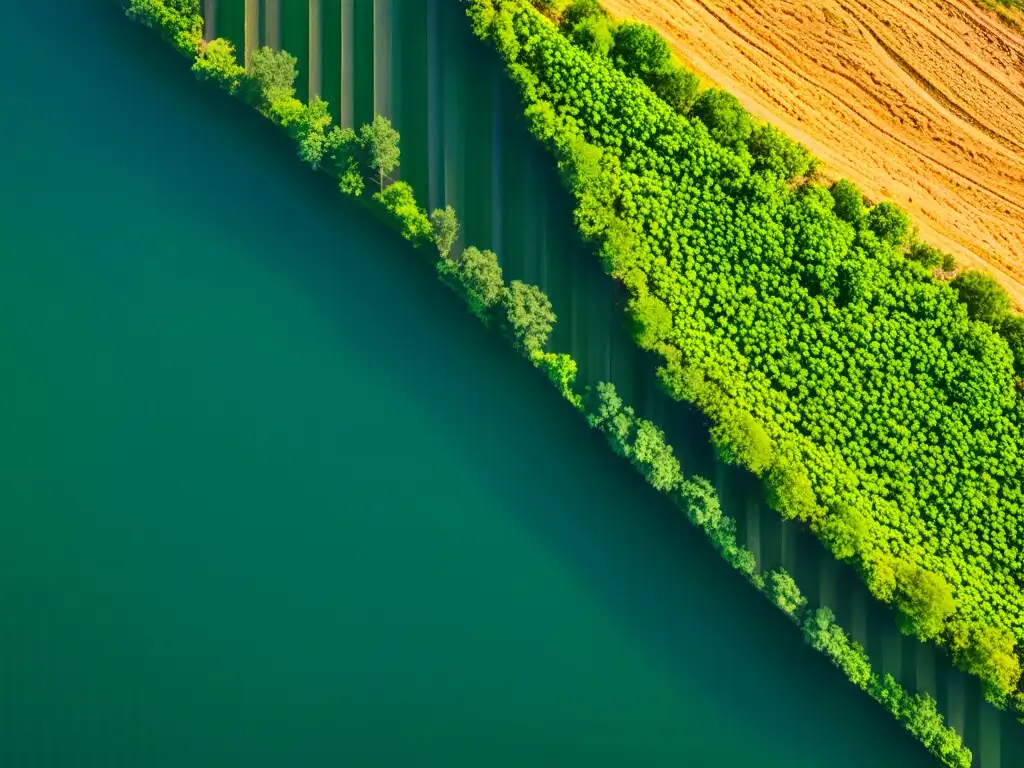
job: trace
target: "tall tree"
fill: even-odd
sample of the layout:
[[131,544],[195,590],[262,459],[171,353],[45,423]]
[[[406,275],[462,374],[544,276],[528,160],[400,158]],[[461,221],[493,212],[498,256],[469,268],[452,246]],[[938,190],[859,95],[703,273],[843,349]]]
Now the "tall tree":
[[514,339],[522,351],[529,352],[542,349],[547,342],[556,318],[549,298],[536,286],[526,284],[520,281],[512,281],[505,294],[506,321]]
[[294,82],[297,76],[297,59],[284,51],[280,51],[264,46],[252,52],[247,63],[248,84],[244,91],[245,98],[252,104],[260,106],[293,97],[295,92]]
[[459,223],[454,209],[449,205],[442,209],[438,208],[431,213],[430,218],[434,234],[434,241],[442,258],[448,257],[458,235],[459,229]]
[[976,270],[966,270],[951,281],[950,285],[957,291],[960,301],[966,305],[968,314],[972,319],[996,325],[1010,309],[1010,301],[1006,292],[989,274]]
[[495,253],[489,250],[480,250],[474,247],[469,247],[464,250],[459,263],[458,278],[461,283],[463,292],[472,312],[486,322],[490,316],[491,311],[501,299],[504,289],[504,281],[502,271]]
[[399,144],[400,136],[387,118],[376,114],[372,123],[361,126],[360,137],[364,147],[368,153],[370,167],[379,172],[380,184],[380,189],[383,190],[385,177],[393,171],[399,164],[400,154]]

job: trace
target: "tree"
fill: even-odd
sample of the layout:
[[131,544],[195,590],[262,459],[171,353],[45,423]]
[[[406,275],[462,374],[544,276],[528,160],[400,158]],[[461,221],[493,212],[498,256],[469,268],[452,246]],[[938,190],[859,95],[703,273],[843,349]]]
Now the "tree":
[[393,215],[400,225],[400,230],[403,237],[417,245],[432,238],[432,230],[430,222],[425,212],[420,208],[416,202],[412,188],[406,182],[396,182],[387,188],[375,194],[374,199],[382,205],[384,209]]
[[298,153],[301,159],[306,162],[315,170],[319,169],[324,160],[329,157],[334,149],[333,142],[343,141],[343,134],[331,131],[332,117],[328,110],[328,103],[315,94],[310,101],[295,129],[299,147]]
[[653,76],[651,87],[658,96],[677,112],[684,115],[690,113],[700,87],[700,80],[694,73],[677,66],[669,66],[666,70]]
[[719,498],[713,486],[705,477],[695,476],[690,479],[682,481],[677,488],[678,496],[677,501],[686,513],[689,520],[707,532],[717,529],[722,521],[723,516]]
[[200,15],[200,0],[163,0],[164,5],[168,8],[181,14],[187,16],[193,16]]
[[772,125],[765,123],[753,128],[748,143],[749,150],[754,160],[754,167],[759,170],[771,172],[788,181],[806,175],[811,167],[813,159],[806,147],[792,140]]
[[339,187],[342,192],[348,195],[357,197],[363,194],[365,188],[363,174],[359,166],[358,155],[360,148],[359,140],[353,128],[344,128],[334,125],[328,133],[327,144],[327,153],[334,170],[339,175]]
[[248,78],[242,93],[248,101],[256,106],[265,106],[276,101],[293,97],[295,92],[294,82],[297,76],[297,59],[284,51],[280,51],[264,46],[252,52],[247,63]]
[[933,269],[940,266],[943,262],[945,254],[939,249],[919,241],[915,241],[910,246],[906,255],[908,259],[915,261],[921,264],[926,268]]
[[834,555],[839,559],[847,560],[866,550],[870,543],[870,530],[868,520],[855,508],[849,504],[839,503],[832,510],[822,524],[822,536],[830,546]]
[[562,12],[568,4],[569,0],[530,0],[537,8],[546,13],[551,14],[558,14]]
[[712,139],[721,145],[736,150],[744,148],[753,130],[753,123],[749,114],[732,94],[715,88],[711,88],[699,93],[690,112],[691,116],[696,117],[706,126]]
[[919,567],[907,565],[897,575],[896,605],[902,612],[900,619],[900,628],[905,634],[914,635],[924,642],[936,636],[942,631],[945,620],[955,611],[956,606],[951,588],[942,576]]
[[238,62],[233,44],[221,38],[217,38],[205,43],[201,48],[194,62],[192,69],[200,80],[214,80],[231,93],[237,90],[245,73],[245,69]]
[[906,213],[896,205],[888,201],[884,201],[871,208],[866,217],[866,226],[884,243],[893,248],[902,247],[910,232],[910,220]]
[[756,474],[762,474],[773,462],[773,453],[771,441],[761,424],[750,414],[746,412],[723,414],[711,431],[711,436],[720,457],[728,463],[744,466]]
[[614,33],[613,61],[615,66],[628,74],[637,76],[649,84],[653,82],[655,77],[665,70],[670,61],[670,52],[666,42],[657,31],[643,23],[627,22],[620,25]]
[[570,355],[563,353],[550,353],[537,350],[531,354],[535,365],[545,370],[549,378],[563,396],[568,400],[579,410],[582,406],[582,398],[575,392],[574,385],[577,373],[577,363]]
[[400,157],[399,142],[400,138],[399,134],[392,126],[388,119],[380,115],[376,115],[372,123],[362,126],[360,133],[361,141],[369,156],[369,167],[379,172],[380,181],[380,189],[384,190],[384,178],[398,166]]
[[835,214],[841,219],[852,225],[855,230],[861,228],[867,212],[862,194],[858,187],[848,180],[840,179],[830,187],[830,192],[833,198]]
[[627,311],[631,320],[633,337],[643,349],[654,350],[657,344],[668,337],[673,327],[673,321],[671,311],[663,302],[654,296],[646,295],[631,300],[627,306]]
[[636,422],[636,429],[632,447],[633,451],[633,459],[650,484],[657,490],[667,492],[679,486],[683,479],[679,462],[674,456],[671,447],[664,443],[664,433],[648,420],[641,419]]
[[578,23],[587,18],[599,17],[607,19],[607,15],[598,0],[574,0],[563,15],[563,31],[571,30]]
[[582,49],[593,55],[604,57],[609,57],[615,43],[614,35],[607,18],[602,15],[590,15],[578,22],[571,28],[569,35],[573,42]]
[[814,520],[820,512],[811,483],[806,473],[790,462],[780,460],[770,469],[767,479],[768,499],[770,506],[786,519]]
[[542,349],[547,342],[556,318],[549,299],[538,287],[513,280],[505,293],[504,301],[507,326],[519,348],[526,352]]
[[768,574],[769,593],[775,605],[792,617],[796,617],[806,604],[806,600],[792,576],[782,567]]
[[457,238],[459,230],[459,223],[454,209],[449,205],[442,209],[435,209],[431,214],[430,218],[433,229],[435,244],[442,258],[447,258]]
[[1013,356],[1014,362],[1014,371],[1018,377],[1024,377],[1024,316],[1016,314],[1006,314],[999,322],[997,330],[1007,343]]
[[988,626],[976,626],[971,629],[966,647],[956,655],[957,664],[965,671],[978,676],[984,681],[986,688],[986,697],[998,704],[1009,694],[1015,691],[1021,676],[1021,669],[1015,650],[1015,641],[1011,632]]
[[629,441],[633,428],[635,417],[632,407],[624,405],[611,382],[599,382],[595,388],[587,388],[584,400],[584,411],[589,425],[602,431],[606,436],[614,451],[621,456],[629,456],[631,452]]
[[502,271],[495,253],[489,250],[480,250],[472,246],[465,249],[458,264],[458,277],[462,285],[463,293],[472,312],[482,320],[487,321],[491,311],[501,300],[505,287]]
[[950,286],[956,290],[960,301],[966,305],[968,314],[971,319],[987,323],[994,326],[998,325],[1009,311],[1010,305],[1009,297],[1003,288],[988,274],[977,270],[966,270],[950,281]]

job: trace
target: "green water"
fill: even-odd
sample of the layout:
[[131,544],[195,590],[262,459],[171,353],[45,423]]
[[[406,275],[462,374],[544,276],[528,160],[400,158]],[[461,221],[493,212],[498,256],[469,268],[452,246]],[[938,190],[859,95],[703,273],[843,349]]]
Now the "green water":
[[663,766],[800,768],[932,765],[925,752],[884,713],[799,641],[798,634],[583,425],[545,381],[473,322],[403,242],[298,164],[289,145],[244,107],[195,83],[184,62],[101,0],[25,4],[0,27],[0,44],[30,65],[0,85],[2,102],[17,107],[1,124],[6,163],[0,182],[0,332],[5,384],[0,410],[0,766],[15,768],[206,766]]

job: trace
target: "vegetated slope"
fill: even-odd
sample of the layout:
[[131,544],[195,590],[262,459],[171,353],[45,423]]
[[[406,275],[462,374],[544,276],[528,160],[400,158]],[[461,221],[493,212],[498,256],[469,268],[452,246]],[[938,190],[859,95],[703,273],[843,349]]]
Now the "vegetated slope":
[[925,240],[954,253],[968,266],[986,261],[1020,307],[1024,305],[1024,36],[969,0],[601,0],[611,13],[649,23],[664,34],[680,58],[706,79],[734,94],[752,113],[806,144],[825,164],[826,173],[855,181],[873,199],[891,199],[912,214]]
[[[874,594],[901,607],[907,631],[953,647],[960,665],[984,678],[994,699],[1015,693],[1021,672],[1014,645],[1024,638],[1024,560],[1021,549],[1024,460],[1024,400],[1016,392],[1011,350],[990,325],[970,319],[955,290],[903,255],[898,210],[886,202],[865,212],[857,198],[809,184],[791,188],[787,177],[750,159],[741,139],[729,136],[738,116],[726,97],[703,101],[701,121],[681,116],[626,70],[644,71],[657,47],[640,29],[615,30],[614,57],[584,52],[523,0],[473,0],[474,26],[494,39],[523,95],[532,132],[554,150],[577,203],[576,218],[581,233],[599,243],[605,265],[633,294],[629,307],[637,342],[663,356],[662,380],[673,395],[696,403],[713,421],[712,435],[723,456],[765,477],[773,505],[786,516],[802,518],[842,558],[858,564]],[[663,83],[662,63],[656,55],[647,77]],[[574,34],[607,51],[607,36]]]

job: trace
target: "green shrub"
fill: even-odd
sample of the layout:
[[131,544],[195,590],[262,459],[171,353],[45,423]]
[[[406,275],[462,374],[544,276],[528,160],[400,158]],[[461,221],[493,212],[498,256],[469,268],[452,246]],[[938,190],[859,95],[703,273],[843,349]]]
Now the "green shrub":
[[957,293],[960,301],[966,306],[969,318],[997,327],[1010,310],[1010,299],[1004,289],[989,274],[976,270],[966,270],[953,279],[950,284]]
[[399,225],[400,232],[404,238],[416,244],[420,244],[431,240],[433,232],[429,219],[426,213],[416,202],[412,188],[405,182],[399,181],[392,184],[382,191],[374,194],[373,199],[380,203],[385,210],[393,216]]
[[861,229],[867,214],[863,195],[857,186],[844,178],[835,182],[830,188],[830,192],[834,200],[834,211],[837,216],[851,225],[857,230]]
[[745,147],[754,129],[754,124],[748,112],[731,93],[712,88],[699,93],[690,112],[692,116],[700,120],[707,128],[712,139],[722,146],[735,150],[739,150]]
[[884,243],[890,247],[896,248],[902,246],[910,233],[910,222],[907,214],[891,202],[884,201],[871,208],[866,217],[866,226]]
[[556,319],[549,299],[538,287],[515,280],[510,283],[504,295],[505,325],[518,348],[528,354],[541,349],[546,345]]
[[812,157],[805,147],[789,138],[771,124],[759,124],[752,129],[748,142],[748,149],[753,158],[755,169],[771,172],[788,181],[806,175],[811,168]]
[[193,71],[200,80],[212,80],[231,93],[235,93],[239,89],[246,70],[238,63],[233,43],[219,37],[202,45],[192,67]]
[[616,28],[614,34],[613,62],[617,67],[628,74],[636,76],[649,83],[666,70],[670,62],[670,53],[667,43],[653,28],[643,23],[626,22]]

